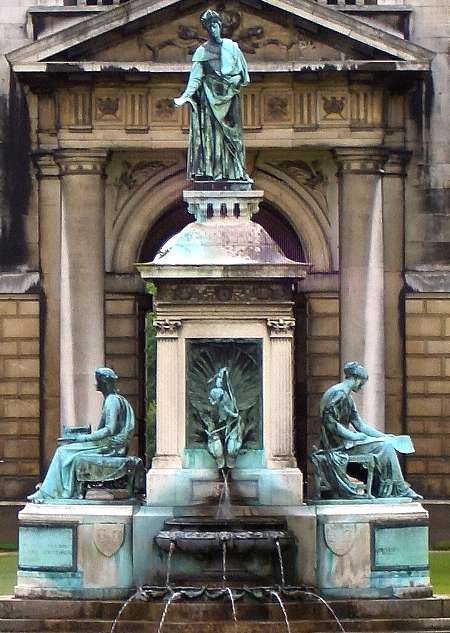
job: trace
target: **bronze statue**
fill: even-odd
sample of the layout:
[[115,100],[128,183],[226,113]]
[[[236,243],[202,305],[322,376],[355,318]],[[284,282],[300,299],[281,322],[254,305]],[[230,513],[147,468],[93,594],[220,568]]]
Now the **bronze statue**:
[[182,95],[173,101],[178,108],[188,102],[191,106],[190,131],[187,165],[187,178],[193,180],[249,180],[245,168],[245,153],[242,135],[239,95],[241,86],[247,85],[250,81],[245,59],[237,44],[232,40],[220,37],[222,22],[218,13],[208,9],[201,17],[201,23],[208,33],[208,41],[195,50],[192,60],[192,67],[188,83]]
[[361,418],[351,396],[351,392],[358,392],[368,380],[368,374],[364,367],[356,362],[349,362],[344,367],[344,380],[328,389],[322,397],[320,404],[321,426],[320,449],[313,451],[310,457],[314,468],[317,488],[326,487],[333,497],[350,498],[361,498],[357,484],[347,475],[347,466],[349,462],[372,463],[378,484],[378,488],[374,496],[369,489],[368,496],[384,497],[408,497],[415,500],[422,498],[405,482],[398,459],[397,452],[408,453],[415,451],[408,436],[397,436],[385,434],[370,426]]
[[208,381],[212,384],[208,398],[209,402],[213,407],[213,416],[205,415],[203,419],[207,441],[208,450],[216,460],[219,469],[226,466],[230,468],[234,467],[236,458],[242,446],[243,440],[243,430],[241,418],[232,387],[227,366],[223,367]]
[[[85,482],[92,481],[98,482],[113,481],[131,474],[138,468],[143,469],[141,460],[133,457],[126,457],[128,446],[134,432],[134,413],[130,404],[125,398],[117,393],[116,386],[117,376],[113,370],[108,368],[98,368],[95,373],[96,387],[103,395],[104,401],[100,420],[96,432],[86,432],[86,427],[69,428],[60,441],[61,445],[57,448],[44,481],[33,495],[28,496],[28,500],[37,503],[45,503],[54,500],[83,498],[85,493]],[[129,492],[133,492],[130,487]]]

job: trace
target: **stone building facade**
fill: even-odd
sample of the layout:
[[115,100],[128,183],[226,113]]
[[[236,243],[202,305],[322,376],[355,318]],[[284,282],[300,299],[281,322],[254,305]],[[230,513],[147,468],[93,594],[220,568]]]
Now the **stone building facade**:
[[[241,96],[248,169],[265,198],[259,220],[295,257],[312,263],[308,277],[297,285],[295,345],[295,434],[299,465],[305,472],[307,449],[317,440],[319,396],[339,376],[342,363],[353,358],[367,365],[371,379],[359,404],[368,421],[393,433],[411,433],[417,450],[407,463],[408,480],[429,499],[450,496],[450,260],[448,83],[446,0],[413,0],[409,3],[294,1],[246,3],[234,0],[217,7],[222,13],[226,35],[238,41],[249,63],[252,82]],[[150,259],[160,245],[189,221],[182,204],[188,124],[188,110],[173,110],[172,101],[185,83],[192,51],[203,38],[198,19],[207,4],[170,0],[154,1],[23,0],[3,3],[0,13],[2,55],[0,69],[1,164],[0,215],[0,499],[20,499],[33,489],[50,460],[62,424],[96,423],[100,402],[91,382],[94,367],[110,364],[121,377],[121,390],[135,405],[140,428],[135,447],[143,452],[145,395],[144,320],[152,303],[133,264]]]

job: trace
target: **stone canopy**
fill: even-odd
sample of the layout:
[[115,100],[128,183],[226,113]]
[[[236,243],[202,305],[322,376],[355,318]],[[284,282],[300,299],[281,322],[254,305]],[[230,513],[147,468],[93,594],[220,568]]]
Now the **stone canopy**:
[[[314,0],[261,0],[256,4],[230,2],[222,13],[224,35],[237,41],[248,60],[252,72],[276,72],[340,70],[388,71],[392,70],[429,71],[432,53],[402,38],[374,27],[354,17],[317,4]],[[14,71],[20,75],[89,72],[106,74],[127,71],[133,74],[188,72],[193,51],[206,37],[199,24],[199,16],[207,4],[193,4],[184,0],[135,0],[81,22],[10,53],[7,57]]]

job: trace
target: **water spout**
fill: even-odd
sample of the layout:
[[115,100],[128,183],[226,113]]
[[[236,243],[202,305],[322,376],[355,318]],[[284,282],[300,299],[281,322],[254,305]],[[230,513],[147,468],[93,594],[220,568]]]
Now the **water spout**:
[[169,608],[172,602],[182,596],[182,592],[176,592],[171,594],[167,602],[163,612],[161,618],[158,628],[157,633],[161,633]]
[[283,560],[282,555],[281,547],[280,543],[278,539],[275,539],[275,544],[278,555],[279,563],[280,566],[281,582],[282,587],[286,586],[285,585],[285,576]]
[[166,587],[169,588],[170,586],[170,582],[171,562],[172,556],[174,551],[176,547],[176,542],[172,541],[171,540],[168,555],[167,563],[166,582]]
[[225,587],[226,581],[226,557],[227,551],[226,546],[226,542],[225,538],[223,538],[222,543],[222,572],[223,584]]
[[289,633],[291,633],[290,624],[288,618],[287,612],[284,604],[279,593],[275,591],[271,591],[270,594],[276,597],[277,600],[282,610],[285,620],[287,631]]
[[237,616],[234,597],[232,591],[230,587],[226,587],[226,591],[227,591],[230,597],[231,604],[235,631],[237,631]]

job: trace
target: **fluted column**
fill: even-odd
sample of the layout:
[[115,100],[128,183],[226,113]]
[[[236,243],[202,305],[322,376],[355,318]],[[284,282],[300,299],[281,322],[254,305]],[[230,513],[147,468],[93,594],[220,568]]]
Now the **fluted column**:
[[402,433],[402,420],[404,413],[404,338],[402,320],[400,308],[403,286],[404,256],[405,206],[405,198],[404,191],[406,171],[406,167],[410,154],[404,151],[390,151],[388,160],[385,165],[383,179],[383,229],[384,251],[384,282],[385,346],[386,398],[385,414],[388,431]]
[[155,319],[154,324],[156,330],[157,348],[157,382],[156,387],[157,391],[156,398],[157,403],[156,422],[156,454],[152,462],[152,468],[181,468],[180,445],[181,440],[179,423],[182,418],[180,410],[180,396],[179,373],[180,368],[179,345],[179,331],[181,327],[181,322],[177,320],[161,319]]
[[340,298],[341,364],[354,360],[364,364],[369,374],[369,380],[362,393],[357,399],[360,412],[367,422],[382,430],[384,426],[385,393],[384,330],[384,274],[382,170],[386,157],[386,150],[375,148],[339,148],[334,151],[339,168],[340,256]]
[[41,281],[44,293],[43,326],[41,345],[41,353],[44,360],[42,371],[42,397],[41,412],[43,424],[42,433],[42,454],[44,466],[47,467],[53,455],[57,438],[60,434],[60,398],[59,387],[60,365],[60,273],[61,243],[60,188],[59,169],[51,153],[41,153],[34,156],[38,180],[39,235]]
[[105,244],[104,195],[104,169],[107,153],[103,151],[83,150],[63,150],[54,155],[61,173],[61,367],[60,371],[61,389],[61,421],[67,426],[89,424],[95,427],[98,421],[101,398],[94,388],[94,372],[96,367],[104,365],[104,296]]
[[265,400],[268,407],[268,415],[267,422],[264,426],[264,443],[268,468],[287,468],[296,466],[293,448],[293,331],[295,324],[294,319],[267,319],[270,340],[269,363],[269,392]]

